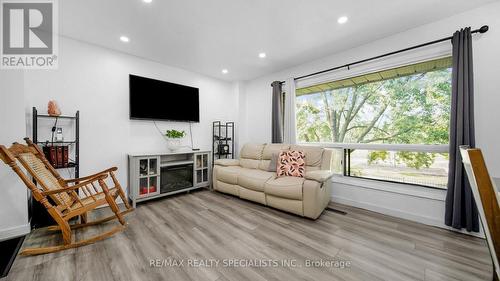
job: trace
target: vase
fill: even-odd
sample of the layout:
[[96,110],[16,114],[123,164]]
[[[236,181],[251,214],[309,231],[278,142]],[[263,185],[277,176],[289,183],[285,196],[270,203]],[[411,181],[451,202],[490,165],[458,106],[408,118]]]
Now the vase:
[[170,151],[174,152],[179,150],[184,146],[180,145],[182,144],[182,139],[180,138],[167,138],[167,144]]

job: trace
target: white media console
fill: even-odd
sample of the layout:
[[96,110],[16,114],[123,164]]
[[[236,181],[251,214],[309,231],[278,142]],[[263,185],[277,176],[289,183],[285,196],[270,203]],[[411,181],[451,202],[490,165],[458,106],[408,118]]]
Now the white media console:
[[136,203],[148,200],[191,190],[210,186],[211,170],[211,151],[207,150],[203,151],[190,151],[167,152],[163,153],[129,154],[129,171],[128,194],[129,198],[132,202],[134,208],[136,207]]

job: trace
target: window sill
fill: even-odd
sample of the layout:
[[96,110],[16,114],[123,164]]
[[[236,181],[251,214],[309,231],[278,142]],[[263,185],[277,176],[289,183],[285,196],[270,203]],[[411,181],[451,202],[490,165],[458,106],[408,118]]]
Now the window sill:
[[405,184],[386,182],[379,181],[375,180],[354,178],[338,175],[332,177],[332,183],[338,183],[371,189],[387,192],[400,194],[417,197],[435,200],[440,201],[445,201],[446,194],[446,190],[437,189]]

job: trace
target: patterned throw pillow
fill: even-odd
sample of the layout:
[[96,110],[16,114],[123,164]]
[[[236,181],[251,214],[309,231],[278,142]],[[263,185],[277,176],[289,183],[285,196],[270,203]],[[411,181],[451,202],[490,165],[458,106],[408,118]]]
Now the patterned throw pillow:
[[305,155],[303,151],[289,150],[287,151],[282,151],[279,156],[277,170],[277,177],[283,176],[304,177],[305,171]]

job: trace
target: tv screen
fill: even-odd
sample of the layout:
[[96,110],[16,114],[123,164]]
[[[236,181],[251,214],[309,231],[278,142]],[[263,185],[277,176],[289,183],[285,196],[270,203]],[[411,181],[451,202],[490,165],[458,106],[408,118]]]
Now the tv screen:
[[133,75],[129,75],[130,107],[130,119],[163,120],[194,122],[199,122],[199,89],[192,87],[162,81]]

